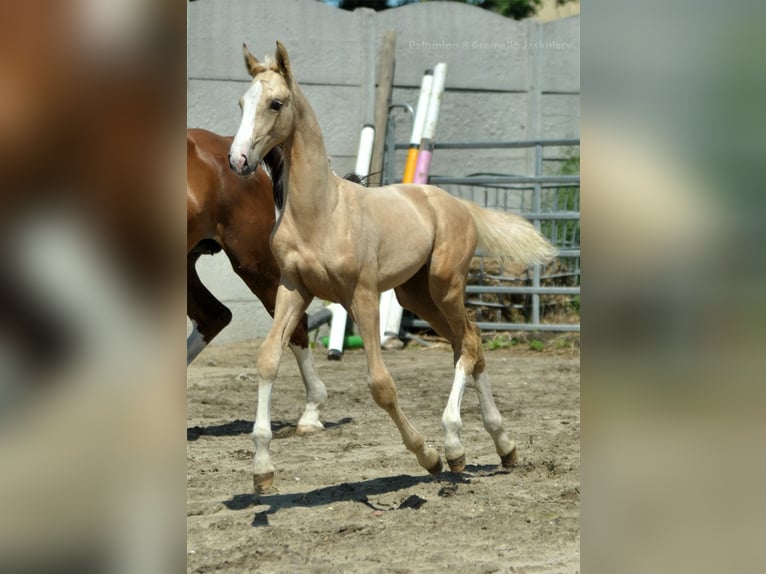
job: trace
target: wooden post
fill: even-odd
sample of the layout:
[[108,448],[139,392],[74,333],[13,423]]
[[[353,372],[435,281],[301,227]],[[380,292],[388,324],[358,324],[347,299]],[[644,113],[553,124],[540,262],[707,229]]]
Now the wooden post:
[[369,187],[381,186],[385,137],[388,119],[388,112],[391,102],[395,63],[396,31],[388,30],[384,33],[382,48],[377,71],[374,122],[375,134],[380,134],[375,138],[370,167]]

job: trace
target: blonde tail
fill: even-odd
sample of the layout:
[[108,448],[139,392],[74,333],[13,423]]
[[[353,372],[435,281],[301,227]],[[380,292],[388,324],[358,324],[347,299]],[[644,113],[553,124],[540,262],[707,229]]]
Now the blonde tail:
[[470,201],[461,200],[470,212],[477,228],[478,236],[478,246],[486,256],[498,258],[504,265],[511,263],[529,266],[537,263],[544,264],[554,259],[559,251],[547,241],[533,225],[520,216],[512,213],[484,208]]

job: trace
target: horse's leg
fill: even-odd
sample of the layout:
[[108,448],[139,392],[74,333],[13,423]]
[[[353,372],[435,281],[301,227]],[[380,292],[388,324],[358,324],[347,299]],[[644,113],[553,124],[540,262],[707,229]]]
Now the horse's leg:
[[194,329],[187,339],[187,367],[194,359],[231,320],[232,316],[231,311],[213,296],[202,283],[197,274],[195,265],[200,254],[193,251],[187,255],[187,314],[192,321]]
[[460,412],[463,394],[469,376],[460,360],[462,340],[455,336],[445,316],[430,297],[427,271],[423,268],[406,283],[396,289],[396,294],[402,306],[410,310],[429,323],[438,334],[446,339],[451,343],[453,350],[453,363],[455,367],[455,374],[447,404],[442,416],[442,425],[445,435],[445,456],[452,472],[462,472],[465,466],[465,450],[460,438],[462,423]]
[[509,438],[503,427],[502,417],[495,403],[492,393],[488,375],[485,368],[478,372],[474,371],[474,379],[479,399],[484,427],[491,436],[494,442],[496,450],[501,459],[501,463],[504,468],[511,468],[517,464],[517,453],[515,441]]
[[399,406],[395,383],[383,362],[380,343],[379,320],[379,300],[377,291],[357,289],[355,293],[349,310],[360,331],[368,361],[368,384],[376,404],[385,410],[395,423],[408,450],[415,454],[420,465],[433,474],[440,472],[442,467],[440,456],[434,448],[426,444],[422,435],[409,421]]
[[[309,434],[324,429],[320,419],[320,408],[327,397],[327,392],[314,367],[311,350],[308,346],[302,347],[291,342],[290,349],[295,357],[306,391],[306,405],[303,413],[298,422],[296,432],[298,434]],[[299,326],[306,323],[305,313]]]
[[274,467],[271,461],[269,450],[272,435],[271,430],[271,393],[278,371],[279,363],[284,349],[287,345],[291,335],[313,297],[306,292],[295,288],[289,289],[281,283],[277,291],[274,321],[259,351],[256,364],[258,376],[258,400],[253,435],[255,450],[253,473],[254,489],[257,494],[270,490],[273,482]]
[[[480,405],[484,427],[491,436],[501,460],[502,465],[507,468],[514,465],[517,458],[515,442],[511,440],[504,430],[501,416],[495,404],[488,377],[479,329],[469,319],[464,306],[465,273],[460,273],[461,265],[454,263],[450,265],[450,257],[434,258],[442,264],[432,264],[429,274],[429,291],[434,302],[444,315],[457,341],[462,341],[458,346],[453,343],[453,349],[460,349],[455,368],[455,379],[448,406],[445,410],[445,418],[449,420],[451,416],[447,411],[456,408],[458,419],[463,390],[467,376],[473,376],[479,396]],[[462,470],[459,460],[457,466],[452,469],[456,471]]]
[[[309,434],[323,429],[324,427],[320,420],[320,408],[327,398],[326,387],[317,374],[309,346],[308,329],[308,316],[304,313],[297,325],[290,339],[290,348],[296,360],[306,392],[306,406],[295,431],[299,434]],[[258,251],[251,251],[242,258],[236,257],[229,246],[226,251],[234,269],[254,294],[262,303],[269,314],[273,317],[279,280],[279,272],[275,261],[270,268],[266,259],[259,265],[251,260],[257,256]],[[253,243],[245,241],[246,246]],[[257,268],[257,272],[250,271]]]

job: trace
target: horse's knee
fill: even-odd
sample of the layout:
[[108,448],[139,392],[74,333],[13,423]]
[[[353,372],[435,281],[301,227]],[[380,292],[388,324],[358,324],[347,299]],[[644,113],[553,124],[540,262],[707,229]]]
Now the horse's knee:
[[280,359],[280,353],[274,351],[265,341],[259,352],[256,363],[256,369],[262,380],[273,381],[277,375]]

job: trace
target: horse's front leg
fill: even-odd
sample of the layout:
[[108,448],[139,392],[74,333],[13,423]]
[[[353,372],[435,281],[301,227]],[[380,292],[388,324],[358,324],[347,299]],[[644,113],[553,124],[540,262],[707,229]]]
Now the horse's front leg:
[[253,435],[255,450],[253,473],[254,489],[256,493],[264,493],[272,488],[274,470],[269,451],[272,436],[271,429],[271,395],[274,382],[276,378],[282,353],[289,342],[291,334],[302,317],[312,298],[305,290],[289,287],[281,283],[277,292],[274,319],[271,328],[259,351],[256,366],[258,377],[258,400]]

